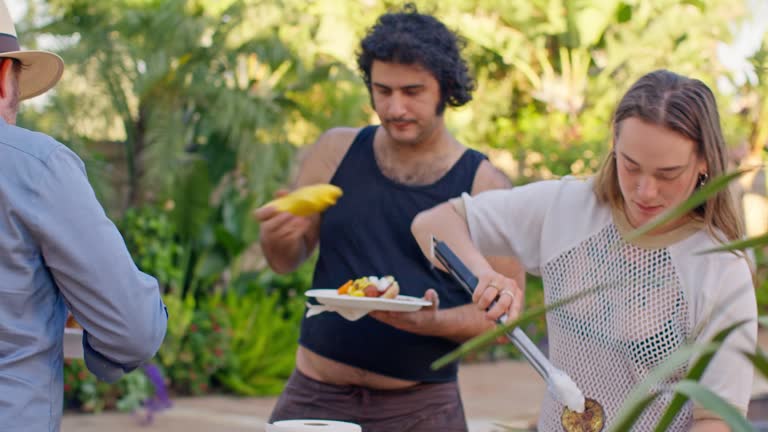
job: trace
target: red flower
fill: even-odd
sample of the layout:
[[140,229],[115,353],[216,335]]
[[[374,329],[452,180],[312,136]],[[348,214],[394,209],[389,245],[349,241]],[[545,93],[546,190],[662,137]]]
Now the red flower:
[[69,392],[71,390],[71,386],[68,384],[64,384],[64,387],[63,388],[65,392]]
[[84,371],[80,371],[77,376],[78,376],[78,379],[83,380],[85,380],[87,377],[87,372],[83,370]]
[[192,323],[191,325],[190,323],[189,330],[191,332],[195,332],[197,331],[197,327],[196,324]]

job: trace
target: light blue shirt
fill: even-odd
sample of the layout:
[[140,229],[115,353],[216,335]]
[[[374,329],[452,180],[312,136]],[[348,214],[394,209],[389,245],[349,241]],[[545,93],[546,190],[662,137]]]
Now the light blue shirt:
[[83,341],[86,364],[91,372],[101,379],[112,382],[154,356],[166,333],[167,317],[156,280],[138,270],[129,254],[122,237],[99,203],[88,181],[82,161],[68,148],[46,135],[10,125],[0,119],[0,431],[59,431],[62,412],[63,394],[63,358],[62,343],[67,307],[86,332]]

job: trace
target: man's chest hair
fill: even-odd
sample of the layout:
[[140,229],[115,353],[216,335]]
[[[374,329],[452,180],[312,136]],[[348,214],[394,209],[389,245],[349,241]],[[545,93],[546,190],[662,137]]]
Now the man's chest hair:
[[406,164],[399,163],[385,158],[376,157],[376,161],[382,173],[387,177],[395,182],[411,186],[421,186],[433,184],[442,178],[453,166],[458,160],[450,155],[445,155],[434,158],[418,161],[412,161]]

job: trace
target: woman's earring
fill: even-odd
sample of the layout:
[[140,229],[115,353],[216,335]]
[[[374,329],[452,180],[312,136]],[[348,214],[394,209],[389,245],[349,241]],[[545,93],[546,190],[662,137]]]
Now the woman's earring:
[[699,174],[697,184],[697,188],[701,188],[702,187],[707,183],[708,179],[709,178],[708,173],[704,172]]

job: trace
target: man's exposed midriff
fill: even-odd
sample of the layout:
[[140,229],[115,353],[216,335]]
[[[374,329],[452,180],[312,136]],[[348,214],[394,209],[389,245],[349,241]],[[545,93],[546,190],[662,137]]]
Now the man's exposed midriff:
[[379,374],[341,363],[315,353],[304,347],[299,346],[296,359],[296,367],[303,374],[317,381],[337,385],[350,385],[382,390],[392,390],[408,388],[419,384],[419,382],[399,379]]

